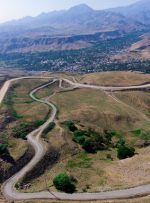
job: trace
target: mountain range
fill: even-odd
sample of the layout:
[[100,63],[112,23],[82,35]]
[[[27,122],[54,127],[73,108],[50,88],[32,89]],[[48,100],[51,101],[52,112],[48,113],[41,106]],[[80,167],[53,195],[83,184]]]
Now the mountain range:
[[119,13],[124,16],[133,20],[135,20],[144,24],[148,26],[150,25],[150,0],[141,0],[136,3],[126,7],[121,7],[107,10],[109,11],[117,13]]
[[19,20],[15,20],[1,24],[0,25],[0,53],[27,52],[37,52],[61,50],[79,49],[91,46],[96,42],[100,40],[113,39],[124,35],[133,32],[143,30],[147,30],[150,25],[150,0],[142,0],[127,7],[103,10],[95,10],[91,8],[85,4],[78,5],[69,9],[70,10],[55,11],[48,13],[43,13],[35,17],[26,17]]

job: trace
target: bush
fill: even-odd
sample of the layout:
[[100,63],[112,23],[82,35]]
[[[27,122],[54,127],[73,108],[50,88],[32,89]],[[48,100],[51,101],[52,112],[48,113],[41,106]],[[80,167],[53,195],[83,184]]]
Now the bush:
[[85,151],[91,153],[95,153],[96,151],[94,148],[94,146],[90,139],[87,139],[87,141],[86,139],[82,145],[83,149],[87,150]]
[[73,134],[74,136],[74,140],[78,142],[78,140],[82,137],[86,138],[90,137],[90,133],[86,131],[78,129],[79,130],[76,130]]
[[109,146],[109,141],[108,141],[106,136],[104,135],[106,134],[91,131],[91,134],[90,139],[93,144],[95,151],[100,150],[104,150],[108,148]]
[[135,152],[135,149],[131,147],[123,146],[119,146],[117,152],[117,157],[120,159],[124,159],[134,156]]
[[5,99],[4,102],[7,107],[10,114],[13,118],[18,119],[23,118],[23,116],[22,115],[18,115],[16,111],[13,106],[14,103],[13,100],[14,95],[10,95],[10,91],[9,94]]
[[13,132],[13,136],[17,138],[20,138],[26,140],[26,138],[28,134],[28,133],[32,132],[32,131],[40,126],[45,122],[41,120],[36,120],[38,121],[30,122],[23,122],[19,124],[15,127],[14,126]]
[[0,155],[1,155],[7,152],[7,145],[5,144],[1,144],[0,142]]
[[26,138],[27,135],[31,130],[32,132],[30,124],[25,122],[23,123],[21,123],[14,128],[13,131],[13,136],[17,138],[27,139]]
[[105,136],[106,142],[108,145],[111,144],[113,136],[114,136],[113,132],[107,131],[109,130],[104,130],[104,134]]
[[77,128],[74,123],[74,122],[70,120],[66,122],[66,124],[69,129],[69,130],[73,132],[77,130]]
[[55,125],[54,121],[53,123],[52,121],[43,132],[44,136],[45,135],[50,132],[50,131],[54,129]]
[[57,189],[64,192],[69,193],[73,193],[75,190],[75,186],[72,181],[71,177],[70,177],[65,173],[61,173],[59,174],[53,179],[53,183],[56,188]]
[[124,138],[122,136],[118,141],[116,145],[118,147],[125,146],[125,142],[126,143]]
[[78,143],[82,146],[85,141],[85,136],[81,136],[79,137],[74,137],[73,140]]
[[45,123],[45,120],[38,120],[34,121],[32,125],[33,125],[34,128],[37,128]]
[[83,149],[90,153],[94,153],[98,150],[103,150],[107,149],[110,145],[112,141],[112,134],[108,132],[100,133],[94,131],[90,129],[88,131],[77,129],[79,130],[74,131],[73,136],[73,141],[74,141],[81,145]]

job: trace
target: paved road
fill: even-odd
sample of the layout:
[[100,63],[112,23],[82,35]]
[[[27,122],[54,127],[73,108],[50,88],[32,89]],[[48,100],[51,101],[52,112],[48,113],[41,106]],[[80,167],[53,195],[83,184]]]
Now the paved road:
[[150,88],[150,83],[148,84],[138,85],[130,86],[126,86],[120,87],[122,86],[118,87],[120,86],[116,87],[112,86],[99,86],[95,85],[83,84],[75,82],[73,82],[67,79],[61,79],[63,80],[70,84],[71,85],[72,85],[78,88],[87,88],[99,90],[106,91],[114,91],[129,90],[139,90],[146,89]]
[[[16,174],[4,183],[2,189],[3,192],[7,197],[8,198],[12,199],[18,197],[19,195],[20,194],[16,191],[15,190],[15,184],[30,170],[42,159],[46,152],[45,146],[40,138],[41,135],[43,131],[54,119],[57,112],[57,110],[55,106],[47,101],[37,99],[34,95],[37,91],[55,82],[57,80],[52,80],[52,82],[50,82],[37,88],[30,93],[31,98],[36,101],[42,103],[49,105],[52,109],[50,118],[41,126],[40,127],[29,134],[28,134],[27,138],[28,142],[32,145],[35,151],[35,155],[31,161],[21,170]],[[7,81],[7,86],[4,87],[7,87],[1,90],[7,91],[5,90],[9,87],[9,83]],[[12,80],[9,82],[12,83]],[[1,95],[3,96],[3,94],[0,94]]]
[[32,78],[37,79],[51,79],[52,81],[33,90],[30,94],[33,100],[42,103],[46,104],[50,106],[52,110],[50,118],[41,126],[37,129],[30,133],[27,137],[28,142],[32,145],[35,150],[35,155],[31,161],[21,170],[8,180],[2,185],[2,191],[4,195],[7,199],[14,200],[18,200],[41,199],[50,199],[73,200],[98,200],[115,199],[128,198],[140,196],[144,196],[150,194],[150,184],[137,187],[129,189],[120,190],[104,192],[90,193],[78,193],[70,194],[55,192],[51,192],[45,191],[37,193],[22,193],[18,192],[15,188],[15,184],[30,170],[42,159],[45,154],[46,150],[41,138],[40,138],[43,131],[55,118],[57,111],[56,107],[51,103],[46,100],[37,99],[34,95],[37,91],[59,80],[60,80],[59,86],[62,88],[62,80],[67,82],[74,88],[85,88],[96,89],[104,91],[115,91],[127,89],[129,90],[133,89],[137,89],[150,88],[150,84],[144,85],[124,87],[106,87],[91,85],[80,84],[69,80],[68,79],[47,77],[22,77],[7,81],[3,86],[0,91],[0,104],[1,104],[11,84],[15,81],[23,79],[28,79]]

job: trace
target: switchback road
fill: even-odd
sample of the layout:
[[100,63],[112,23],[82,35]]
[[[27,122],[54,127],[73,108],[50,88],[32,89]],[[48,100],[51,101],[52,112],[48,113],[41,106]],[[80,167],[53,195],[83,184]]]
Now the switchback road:
[[134,86],[122,87],[108,87],[92,85],[85,84],[81,84],[74,81],[74,82],[64,78],[40,77],[34,77],[22,77],[13,79],[6,81],[0,91],[0,104],[1,104],[10,86],[16,81],[23,79],[47,79],[52,80],[46,84],[34,89],[30,94],[33,100],[48,105],[52,109],[50,118],[41,126],[39,128],[28,134],[27,139],[28,143],[33,147],[35,151],[35,155],[29,163],[22,169],[12,177],[5,182],[2,186],[2,190],[3,194],[7,199],[12,200],[18,200],[41,199],[49,199],[72,200],[99,200],[118,199],[131,198],[140,196],[144,196],[150,194],[150,184],[139,186],[134,188],[119,190],[103,192],[89,193],[79,193],[69,194],[57,192],[51,192],[46,191],[34,193],[22,193],[16,190],[15,185],[18,181],[22,179],[25,175],[27,173],[42,159],[46,152],[44,144],[41,138],[42,133],[49,124],[54,121],[57,111],[55,105],[47,101],[48,100],[37,99],[34,95],[37,91],[59,80],[59,87],[62,88],[62,80],[70,84],[72,88],[86,88],[95,89],[103,91],[111,91],[130,90],[134,90],[145,89],[150,88],[150,84]]

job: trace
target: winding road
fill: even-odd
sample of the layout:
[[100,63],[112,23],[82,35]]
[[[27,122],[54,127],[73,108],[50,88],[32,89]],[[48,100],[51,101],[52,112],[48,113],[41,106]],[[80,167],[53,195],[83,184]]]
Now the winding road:
[[50,117],[44,124],[37,129],[27,135],[27,140],[29,143],[35,149],[35,154],[31,161],[23,168],[17,173],[5,182],[2,186],[2,190],[3,194],[7,199],[12,200],[19,200],[42,199],[48,199],[71,200],[101,200],[118,199],[131,198],[141,196],[145,196],[150,194],[150,184],[145,185],[132,188],[128,189],[118,190],[105,192],[87,193],[79,193],[69,194],[57,192],[52,192],[46,191],[34,193],[21,193],[15,189],[15,184],[23,178],[26,174],[28,172],[42,159],[46,152],[45,146],[41,138],[42,133],[47,126],[54,121],[57,111],[55,105],[51,103],[46,100],[37,99],[34,95],[36,92],[45,87],[52,84],[57,81],[59,81],[59,87],[63,89],[62,84],[62,80],[70,84],[72,88],[86,88],[95,89],[103,91],[109,91],[130,90],[145,89],[150,88],[150,84],[140,85],[136,86],[118,87],[108,87],[92,85],[84,84],[77,83],[76,81],[73,82],[67,79],[63,78],[44,77],[32,76],[27,77],[22,77],[9,80],[5,82],[0,91],[0,104],[2,103],[5,96],[10,86],[16,81],[24,79],[46,79],[51,80],[47,83],[35,89],[30,93],[30,97],[34,100],[41,103],[48,105],[52,109]]

